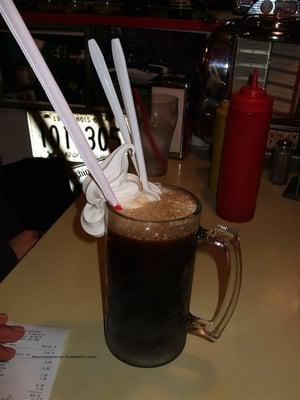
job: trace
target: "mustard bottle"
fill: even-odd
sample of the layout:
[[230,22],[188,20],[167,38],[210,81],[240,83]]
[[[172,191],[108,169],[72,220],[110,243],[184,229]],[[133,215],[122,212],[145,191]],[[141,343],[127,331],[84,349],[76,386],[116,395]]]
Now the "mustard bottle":
[[219,175],[219,171],[222,154],[223,141],[225,132],[227,116],[230,102],[228,100],[224,100],[217,108],[215,118],[212,129],[212,151],[210,163],[209,182],[209,187],[212,192],[216,193],[217,189]]

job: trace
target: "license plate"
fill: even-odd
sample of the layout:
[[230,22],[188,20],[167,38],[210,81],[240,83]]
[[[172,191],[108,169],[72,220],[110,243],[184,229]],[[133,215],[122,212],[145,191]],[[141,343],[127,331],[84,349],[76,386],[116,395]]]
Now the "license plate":
[[[27,118],[33,157],[41,157],[45,158],[53,156],[60,156],[71,162],[82,163],[82,158],[69,133],[65,128],[57,113],[50,111],[39,111],[37,112],[27,112]],[[74,114],[75,117],[91,149],[99,160],[106,158],[110,154],[109,143],[113,131],[114,135],[118,129],[114,127],[108,119],[106,113],[102,113],[97,116],[90,114]]]

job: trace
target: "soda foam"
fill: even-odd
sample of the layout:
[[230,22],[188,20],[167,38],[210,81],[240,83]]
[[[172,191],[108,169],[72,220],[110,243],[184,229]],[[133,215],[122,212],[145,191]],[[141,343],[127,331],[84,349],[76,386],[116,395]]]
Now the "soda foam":
[[139,241],[157,241],[174,240],[186,237],[190,235],[195,235],[199,226],[199,216],[200,214],[197,201],[192,195],[184,191],[162,187],[162,191],[160,200],[145,203],[142,207],[131,209],[124,209],[120,212],[109,211],[108,218],[109,219],[108,226],[109,230],[120,236]]
[[146,221],[164,221],[175,220],[189,216],[196,210],[196,204],[194,199],[186,192],[174,190],[168,188],[162,187],[161,199],[157,201],[144,202],[141,207],[135,208],[124,208],[120,213],[134,219]]

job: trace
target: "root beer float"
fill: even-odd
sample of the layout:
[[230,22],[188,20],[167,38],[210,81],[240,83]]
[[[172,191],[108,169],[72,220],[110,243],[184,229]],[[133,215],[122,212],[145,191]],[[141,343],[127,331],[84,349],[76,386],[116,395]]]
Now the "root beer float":
[[[106,248],[104,316],[105,340],[112,354],[125,363],[139,367],[154,367],[166,364],[178,356],[185,346],[187,333],[192,333],[212,341],[217,339],[230,319],[236,304],[240,287],[241,265],[238,236],[235,232],[219,226],[208,232],[199,227],[201,208],[200,202],[194,195],[183,189],[172,186],[162,186],[149,182],[156,196],[143,192],[138,177],[127,172],[128,165],[127,152],[133,150],[127,145],[121,145],[104,164],[104,173],[109,176],[110,182],[122,207],[122,211],[117,211],[110,205],[106,203],[100,191],[91,178],[87,178],[83,186],[88,202],[82,211],[81,220],[83,228],[88,232],[97,236],[105,235]],[[224,247],[225,268],[231,268],[227,291],[222,304],[212,321],[206,321],[191,315],[189,311],[196,251],[198,246],[203,243]],[[229,248],[234,260],[230,261]],[[117,174],[115,166],[120,166]]]

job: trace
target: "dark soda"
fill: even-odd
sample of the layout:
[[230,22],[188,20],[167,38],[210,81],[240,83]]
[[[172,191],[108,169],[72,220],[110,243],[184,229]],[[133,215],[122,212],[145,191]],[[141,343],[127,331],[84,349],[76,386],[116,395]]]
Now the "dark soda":
[[186,339],[186,324],[189,313],[189,305],[191,292],[196,245],[195,234],[164,240],[145,240],[128,237],[108,230],[106,237],[106,289],[105,314],[105,335],[107,344],[112,353],[121,360],[129,364],[140,367],[152,367],[165,364],[173,360],[183,350]]

